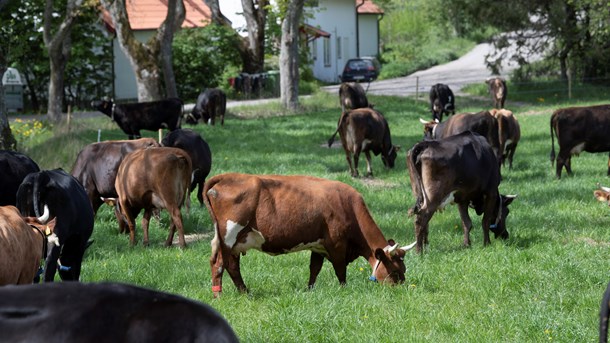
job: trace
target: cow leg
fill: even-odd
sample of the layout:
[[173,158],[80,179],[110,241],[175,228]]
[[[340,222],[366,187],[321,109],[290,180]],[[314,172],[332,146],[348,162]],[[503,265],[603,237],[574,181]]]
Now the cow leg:
[[321,270],[324,260],[324,256],[318,253],[312,251],[311,253],[310,264],[310,276],[309,280],[308,285],[309,288],[313,288],[314,285],[318,275]]
[[336,253],[330,256],[330,259],[334,269],[336,275],[339,281],[340,285],[345,285],[346,283],[347,262],[345,260],[344,253],[343,251],[343,256],[338,256],[342,254],[340,253]]
[[50,251],[47,256],[45,263],[44,274],[44,282],[53,282],[57,269],[57,262],[60,254],[61,248],[52,243],[47,243],[53,245]]
[[566,171],[568,175],[569,176],[573,176],[573,173],[571,167],[571,156],[568,156],[565,161],[564,166],[565,164]]
[[232,280],[239,292],[243,293],[247,293],[247,288],[243,280],[240,270],[240,255],[234,255],[227,251],[225,253],[226,248],[223,247],[223,258],[228,257],[224,266],[227,270]]
[[[514,144],[510,146],[508,153],[509,169],[513,170],[512,169],[513,163],[513,158],[516,148],[516,147]],[[609,167],[609,171],[610,173],[610,169]]]
[[459,203],[461,204],[458,204],[459,213],[461,218],[463,228],[464,236],[464,246],[469,247],[470,247],[471,244],[469,234],[472,227],[472,222],[469,216],[468,211],[468,205],[463,203]]
[[129,231],[130,246],[134,246],[135,244],[135,219],[140,210],[139,208],[136,213],[135,209],[130,209],[128,208],[126,203],[121,203],[120,206],[122,210],[123,215],[128,227]]
[[361,149],[358,145],[354,150],[354,157],[353,155],[354,163],[354,169],[352,172],[352,176],[354,177],[358,177],[359,175],[358,168],[359,160],[359,156],[361,152]]
[[368,151],[365,151],[365,154],[367,166],[367,177],[371,177],[373,176],[371,164],[371,160],[370,151],[366,150]]
[[498,205],[496,200],[500,198],[497,192],[493,194],[488,194],[486,197],[484,207],[484,211],[482,219],[482,224],[484,240],[484,246],[491,244],[489,233],[491,224],[492,214]]
[[220,115],[221,121],[221,126],[224,126],[224,114],[222,114]]
[[558,155],[557,154],[556,165],[556,178],[559,179],[561,178],[561,172],[564,166],[565,162],[565,158],[563,154],[561,149]]
[[204,182],[202,179],[199,183],[197,194],[197,198],[200,203],[201,208],[202,207],[204,206],[203,193],[204,186]]
[[[212,276],[212,289],[214,298],[219,297],[222,290],[222,279],[224,270],[223,265],[223,261],[222,254],[219,247],[212,246],[213,253],[210,258],[210,265]],[[212,242],[212,245],[219,243],[215,238]]]
[[116,217],[119,227],[119,233],[127,233],[128,229],[127,227],[126,229],[126,223],[122,215],[118,206],[114,206],[115,217]]
[[424,244],[428,245],[428,224],[434,212],[427,209],[420,209],[420,212],[416,214],[415,223],[416,250],[420,255],[423,251]]
[[179,244],[181,248],[185,248],[186,244],[184,236],[184,232],[182,218],[180,209],[181,208],[177,207],[173,209],[172,208],[171,213],[172,223],[170,227],[170,231],[167,239],[164,246],[171,246],[172,244],[174,234],[177,227],[179,238]]
[[149,246],[149,224],[152,211],[153,210],[147,209],[144,212],[142,220],[142,225],[143,235],[143,245],[145,246]]
[[349,152],[346,148],[345,152],[346,154],[346,159],[348,163],[352,177],[357,177],[358,175],[358,173],[357,168],[355,171],[352,164],[351,152]]

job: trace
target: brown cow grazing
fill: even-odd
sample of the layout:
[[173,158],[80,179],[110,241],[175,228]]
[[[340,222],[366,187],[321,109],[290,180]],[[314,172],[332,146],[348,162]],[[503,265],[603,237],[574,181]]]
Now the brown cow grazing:
[[[47,241],[46,236],[51,235],[52,227],[49,229],[49,233],[45,235],[45,230],[41,228],[45,225],[40,223],[36,218],[22,218],[21,214],[15,206],[0,206],[0,286],[11,284],[31,284],[35,278],[42,259],[46,257],[47,245]],[[32,222],[32,226],[27,224]]]
[[180,208],[185,201],[191,201],[188,197],[191,180],[192,167],[191,160],[187,153],[182,149],[166,147],[159,147],[135,151],[125,157],[118,170],[115,185],[118,195],[118,204],[122,215],[128,226],[130,234],[130,244],[135,246],[135,220],[141,210],[144,209],[144,214],[142,220],[142,225],[144,237],[143,243],[146,247],[149,243],[148,228],[150,218],[154,209],[167,209],[172,221],[165,245],[171,246],[175,231],[178,230],[180,247],[185,247],[183,224]]
[[231,343],[239,341],[229,324],[218,312],[208,305],[181,296],[121,283],[72,283],[0,287],[0,341],[6,342],[166,342]]
[[520,139],[520,126],[517,119],[513,114],[513,112],[505,109],[493,109],[488,111],[497,119],[498,123],[500,150],[502,152],[501,159],[502,166],[507,158],[509,162],[509,168],[512,169],[512,165],[514,154]]
[[488,85],[488,89],[493,101],[493,107],[499,109],[504,108],[504,104],[506,99],[507,93],[507,89],[506,82],[503,78],[497,77],[492,77],[494,78],[489,78],[484,82]]
[[331,262],[340,283],[345,285],[347,265],[360,256],[366,258],[373,270],[371,279],[390,284],[403,282],[405,270],[403,259],[405,252],[415,245],[400,248],[392,240],[388,241],[372,218],[362,197],[354,188],[340,182],[305,176],[252,175],[231,173],[214,176],[205,183],[205,202],[215,227],[215,236],[212,242],[212,253],[210,261],[212,273],[212,288],[215,297],[221,294],[223,273],[226,268],[238,291],[247,292],[240,270],[240,255],[253,248],[272,255],[282,254],[304,250],[311,250],[309,287],[313,287],[325,258]]
[[463,132],[470,131],[477,133],[485,138],[492,148],[494,153],[497,158],[499,163],[501,155],[500,150],[499,127],[498,122],[495,117],[491,115],[488,111],[483,111],[476,113],[466,113],[456,114],[450,117],[444,122],[432,121],[428,122],[420,118],[420,122],[424,124],[424,139],[443,139]]
[[[80,151],[72,168],[71,175],[75,177],[83,186],[89,198],[95,215],[97,211],[103,202],[102,198],[113,198],[118,196],[115,186],[116,175],[120,164],[126,155],[136,150],[153,147],[159,147],[160,145],[154,138],[141,138],[134,140],[119,140],[102,142],[89,144]],[[115,208],[115,214],[119,224],[119,230],[121,233],[125,232],[125,223],[121,218],[117,208]]]
[[484,245],[490,244],[489,229],[496,235],[506,240],[509,235],[505,224],[506,218],[509,213],[508,206],[516,196],[504,196],[499,193],[498,188],[501,178],[498,164],[495,155],[484,137],[469,131],[440,140],[424,141],[416,144],[408,153],[407,159],[412,191],[417,200],[414,207],[409,210],[409,215],[415,214],[415,233],[417,241],[417,251],[421,253],[424,245],[428,243],[428,224],[435,212],[452,203],[457,204],[462,222],[464,233],[464,246],[470,246],[469,232],[473,226],[468,213],[468,208],[473,207],[478,215],[483,214],[482,223],[484,238]]
[[[552,165],[555,159],[554,136],[557,136],[559,147],[559,152],[557,156],[556,177],[561,179],[561,172],[564,165],[568,175],[572,176],[571,163],[571,155],[578,155],[581,151],[592,152],[606,152],[610,151],[610,113],[610,105],[598,105],[600,106],[577,107],[565,108],[556,110],[552,115],[550,121],[550,128],[552,143],[552,148],[550,156]],[[609,155],[607,176],[610,175],[610,153]]]
[[360,108],[369,107],[369,103],[365,92],[360,83],[354,82],[345,82],[341,84],[339,89],[340,105],[341,105],[342,113],[346,112],[346,110],[350,110]]
[[609,283],[604,293],[601,304],[600,311],[599,337],[599,342],[604,343],[608,342],[608,323],[610,312],[610,283]]
[[[339,131],[342,144],[350,170],[353,177],[359,177],[358,168],[359,156],[361,152],[365,153],[367,164],[367,176],[372,176],[371,159],[370,154],[371,150],[375,155],[381,154],[382,161],[386,167],[393,168],[397,153],[399,147],[392,145],[390,130],[387,121],[381,113],[371,108],[360,108],[342,114],[339,120],[337,129],[328,142],[329,148],[332,144],[335,136]],[[352,167],[352,153],[354,160],[354,164]]]

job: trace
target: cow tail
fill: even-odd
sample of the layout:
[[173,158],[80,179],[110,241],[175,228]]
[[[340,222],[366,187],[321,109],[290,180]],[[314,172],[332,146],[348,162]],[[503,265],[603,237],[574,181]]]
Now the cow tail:
[[347,114],[346,112],[342,112],[342,114],[338,122],[336,131],[333,134],[328,141],[328,147],[330,148],[334,142],[335,138],[341,127],[343,123],[343,122],[347,116]]
[[218,257],[218,253],[220,253],[220,234],[219,229],[218,220],[214,211],[211,205],[210,196],[217,197],[217,191],[212,189],[221,179],[214,177],[207,181],[204,185],[203,194],[204,203],[207,209],[212,221],[214,226],[215,236],[211,243],[211,262],[215,264]]
[[610,312],[610,283],[609,283],[603,297],[601,305],[600,313],[599,336],[600,342],[607,342],[608,336],[608,323]]
[[[551,116],[550,123],[550,132],[552,144],[551,145],[551,146],[550,160],[553,167],[555,159],[556,158],[554,146],[554,125],[555,113]],[[556,129],[555,132],[556,134]]]
[[418,213],[425,202],[425,192],[423,184],[421,177],[421,162],[420,157],[421,153],[425,150],[426,146],[426,142],[422,142],[417,144],[408,152],[407,157],[407,166],[409,171],[411,182],[412,191],[416,197],[416,202],[413,207],[408,210],[408,217]]

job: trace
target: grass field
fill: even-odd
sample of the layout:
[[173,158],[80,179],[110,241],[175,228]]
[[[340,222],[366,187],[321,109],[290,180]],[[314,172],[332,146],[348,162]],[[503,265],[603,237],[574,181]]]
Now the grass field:
[[[410,252],[405,259],[407,271],[405,285],[387,287],[367,281],[371,271],[365,259],[359,259],[348,266],[347,286],[340,287],[331,266],[326,262],[313,291],[306,289],[309,272],[309,254],[305,252],[273,257],[252,250],[241,259],[241,269],[250,294],[240,295],[225,274],[223,297],[212,300],[209,263],[212,223],[204,207],[200,207],[193,193],[191,213],[185,216],[186,231],[195,238],[185,250],[162,247],[170,222],[164,211],[160,221],[151,222],[151,247],[128,247],[128,237],[117,233],[117,224],[109,207],[103,207],[96,218],[93,236],[95,241],[85,255],[82,282],[119,281],[175,293],[210,304],[228,320],[243,342],[591,342],[597,339],[598,315],[601,296],[610,278],[610,210],[592,197],[597,182],[610,184],[606,175],[608,154],[582,154],[572,159],[575,176],[556,180],[550,162],[549,117],[553,110],[570,103],[519,102],[520,106],[511,106],[510,92],[507,106],[514,111],[521,125],[522,137],[516,152],[513,170],[503,169],[502,194],[517,194],[507,221],[510,238],[506,241],[492,239],[491,246],[483,247],[480,220],[473,211],[472,248],[463,248],[459,213],[455,206],[435,215],[430,223],[430,244],[423,257]],[[405,159],[407,150],[421,139],[423,131],[418,118],[430,118],[426,103],[395,97],[371,97],[371,101],[387,118],[391,128],[393,143],[402,147],[394,169],[385,169],[379,157],[373,158],[374,179],[351,178],[342,148],[326,148],[326,141],[334,131],[339,114],[336,95],[318,94],[304,102],[304,114],[282,115],[279,106],[232,109],[224,127],[194,126],[208,142],[213,152],[212,175],[229,172],[312,175],[348,183],[361,192],[374,218],[386,236],[404,245],[414,241],[413,218],[407,218],[407,209],[414,204]],[[124,135],[107,117],[74,121],[70,126],[32,128],[33,132],[19,134],[22,149],[44,168],[61,167],[69,171],[77,154],[84,145],[96,141],[99,128],[103,139],[123,139]],[[489,108],[490,102],[457,97],[456,105],[459,111],[477,111]],[[29,128],[34,124],[16,123],[15,129]],[[601,99],[588,99],[591,104],[600,103]]]

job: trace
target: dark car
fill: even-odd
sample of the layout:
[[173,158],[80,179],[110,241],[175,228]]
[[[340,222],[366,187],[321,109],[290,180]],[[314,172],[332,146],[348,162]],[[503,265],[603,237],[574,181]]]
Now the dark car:
[[364,81],[369,82],[374,81],[378,77],[381,67],[379,62],[375,58],[369,57],[363,57],[359,58],[349,59],[345,65],[343,72],[340,78],[342,82]]

